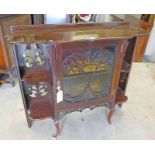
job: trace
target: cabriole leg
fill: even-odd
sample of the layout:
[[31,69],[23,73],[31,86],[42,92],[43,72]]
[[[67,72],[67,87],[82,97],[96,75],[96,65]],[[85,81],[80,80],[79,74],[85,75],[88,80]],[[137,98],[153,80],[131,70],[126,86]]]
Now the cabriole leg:
[[60,121],[59,120],[55,120],[54,122],[56,129],[56,135],[53,136],[57,138],[60,134]]
[[113,108],[111,108],[109,113],[108,116],[108,121],[110,125],[112,122],[112,117],[115,111],[115,109]]

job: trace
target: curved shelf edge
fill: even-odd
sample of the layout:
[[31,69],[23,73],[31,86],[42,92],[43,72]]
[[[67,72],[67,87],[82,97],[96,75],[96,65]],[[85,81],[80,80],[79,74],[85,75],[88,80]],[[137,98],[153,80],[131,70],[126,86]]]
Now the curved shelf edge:
[[126,94],[120,89],[118,89],[116,96],[115,104],[116,103],[117,104],[121,104],[127,101],[128,99],[128,97],[124,95]]

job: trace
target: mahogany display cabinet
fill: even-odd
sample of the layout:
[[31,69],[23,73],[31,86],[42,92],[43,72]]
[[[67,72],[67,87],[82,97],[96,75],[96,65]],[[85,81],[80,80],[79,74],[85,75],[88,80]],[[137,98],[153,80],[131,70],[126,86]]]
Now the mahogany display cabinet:
[[130,26],[125,22],[115,22],[111,23],[100,23],[78,24],[52,25],[47,25],[11,26],[11,42],[15,60],[23,102],[25,110],[28,126],[31,127],[32,121],[47,118],[51,118],[54,120],[56,129],[56,136],[60,134],[59,122],[65,114],[76,111],[81,111],[86,108],[94,109],[96,107],[103,106],[108,107],[109,111],[107,118],[109,123],[110,123],[115,110],[115,106],[117,105],[121,106],[127,99],[125,93],[130,72],[137,38],[137,36],[141,36],[148,35],[145,31],[139,28]]

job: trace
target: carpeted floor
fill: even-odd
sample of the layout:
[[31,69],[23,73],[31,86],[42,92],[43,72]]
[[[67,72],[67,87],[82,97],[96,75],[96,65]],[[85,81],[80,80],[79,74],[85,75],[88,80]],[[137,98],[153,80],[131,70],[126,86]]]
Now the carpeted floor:
[[[155,64],[149,63],[134,63],[133,65],[127,90],[127,95],[129,99],[123,106],[121,109],[117,108],[114,116],[113,117],[113,124],[109,125],[106,118],[107,117],[108,109],[104,107],[95,109],[91,111],[87,109],[82,112],[83,113],[77,112],[71,113],[65,116],[61,121],[61,128],[62,126],[61,136],[57,139],[100,139],[104,140],[109,139],[155,139]],[[34,121],[32,128],[28,128],[24,113],[23,106],[20,93],[18,83],[15,88],[7,84],[3,84],[0,88],[0,139],[52,139],[52,135],[55,131],[53,120],[49,119],[40,121]]]

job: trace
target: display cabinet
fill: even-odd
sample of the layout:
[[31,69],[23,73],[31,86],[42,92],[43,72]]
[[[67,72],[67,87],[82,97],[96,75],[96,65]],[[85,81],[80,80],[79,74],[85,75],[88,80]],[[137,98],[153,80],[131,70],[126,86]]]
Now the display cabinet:
[[86,108],[94,109],[95,107],[104,106],[109,109],[109,113],[107,117],[109,123],[110,123],[115,110],[115,106],[117,105],[121,106],[127,99],[125,93],[130,72],[137,38],[137,36],[143,36],[148,34],[145,31],[135,27],[130,26],[125,22],[117,22],[113,23],[101,23],[52,25],[18,26],[11,26],[11,42],[17,69],[20,87],[27,120],[30,128],[32,121],[47,118],[51,118],[54,120],[56,129],[56,136],[60,134],[59,122],[65,114],[76,111],[81,111]]

